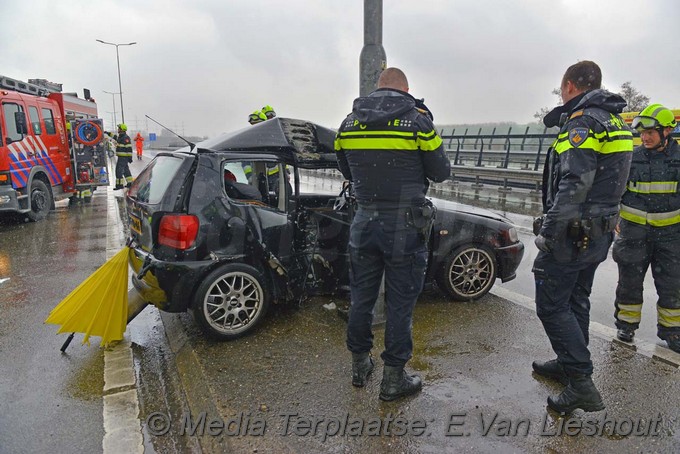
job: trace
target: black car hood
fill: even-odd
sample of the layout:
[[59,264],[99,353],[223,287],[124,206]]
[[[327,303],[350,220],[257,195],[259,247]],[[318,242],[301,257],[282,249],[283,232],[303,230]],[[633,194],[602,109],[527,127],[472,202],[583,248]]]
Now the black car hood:
[[501,215],[486,209],[462,204],[456,202],[440,199],[433,198],[431,199],[437,208],[444,211],[464,213],[480,216],[511,224],[510,220]]
[[279,155],[303,168],[337,168],[337,161],[334,150],[335,131],[325,127],[303,120],[275,117],[273,119],[204,141],[197,144],[198,152],[223,151],[234,151],[246,153],[250,151],[260,154],[264,151]]

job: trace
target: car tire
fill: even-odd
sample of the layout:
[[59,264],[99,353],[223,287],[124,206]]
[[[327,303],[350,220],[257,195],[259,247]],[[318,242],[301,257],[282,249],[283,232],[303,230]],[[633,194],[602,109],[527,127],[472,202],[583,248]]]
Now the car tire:
[[229,340],[237,338],[251,332],[259,323],[266,313],[269,305],[269,294],[266,281],[261,273],[251,266],[243,264],[234,263],[223,266],[210,273],[198,287],[193,306],[194,318],[201,329],[207,336],[217,340]]
[[34,179],[31,184],[30,197],[30,211],[27,212],[27,216],[30,221],[35,222],[42,220],[48,215],[52,205],[52,196],[50,190],[44,182],[38,179]]
[[437,285],[442,290],[452,299],[456,301],[473,301],[482,297],[492,288],[497,276],[497,267],[494,255],[488,247],[480,245],[464,245],[453,250],[442,264],[436,276]]

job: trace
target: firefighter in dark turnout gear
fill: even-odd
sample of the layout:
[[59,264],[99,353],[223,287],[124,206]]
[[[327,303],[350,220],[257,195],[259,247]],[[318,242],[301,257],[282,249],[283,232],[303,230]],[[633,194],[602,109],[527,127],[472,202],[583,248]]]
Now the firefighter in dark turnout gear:
[[680,353],[680,147],[670,134],[676,126],[675,114],[660,104],[652,104],[643,110],[632,122],[632,126],[639,131],[642,143],[634,151],[627,188],[622,199],[618,237],[613,245],[613,258],[618,263],[619,277],[615,302],[615,314],[618,339],[631,342],[640,323],[643,300],[643,282],[650,264],[657,293],[658,336],[667,342],[672,350]]
[[384,271],[386,308],[385,349],[381,356],[385,364],[379,397],[383,400],[391,400],[418,392],[423,385],[419,376],[406,374],[404,368],[413,350],[411,331],[413,308],[422,289],[427,265],[427,240],[434,216],[434,208],[425,197],[429,180],[441,182],[450,176],[450,162],[443,149],[442,141],[428,116],[416,108],[416,100],[409,94],[406,76],[398,68],[387,68],[380,76],[377,90],[354,101],[352,112],[339,127],[335,143],[339,167],[345,178],[352,181],[358,205],[350,230],[350,272],[351,298],[347,334],[347,345],[352,355],[352,385],[364,386],[373,368],[373,361],[369,354],[373,344],[372,315]]
[[545,362],[533,362],[533,368],[536,373],[559,381],[567,386],[560,395],[548,398],[549,407],[561,413],[569,413],[578,408],[588,411],[598,411],[605,407],[591,377],[593,368],[588,347],[588,336],[590,303],[589,298],[597,266],[606,259],[618,218],[619,203],[624,190],[632,153],[632,134],[619,115],[626,103],[620,96],[601,89],[601,70],[592,61],[582,61],[568,68],[562,80],[561,92],[564,103],[546,115],[544,122],[547,127],[560,126],[558,137],[549,150],[546,159],[543,182],[543,221],[535,241],[539,251],[534,263],[536,302],[536,312],[543,325],[557,359]]
[[116,152],[117,160],[115,169],[116,183],[114,190],[122,189],[126,187],[130,187],[133,180],[129,167],[129,164],[133,162],[132,155],[132,147],[131,140],[127,133],[127,126],[124,124],[118,124],[118,134],[116,137],[111,133],[106,133],[117,141]]

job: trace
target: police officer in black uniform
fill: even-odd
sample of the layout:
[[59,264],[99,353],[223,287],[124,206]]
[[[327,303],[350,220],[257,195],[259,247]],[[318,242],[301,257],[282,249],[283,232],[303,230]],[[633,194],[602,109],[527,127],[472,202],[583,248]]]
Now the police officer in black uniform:
[[639,131],[642,144],[634,150],[627,189],[623,196],[620,213],[619,236],[613,245],[613,258],[618,263],[619,279],[616,291],[615,310],[617,336],[621,341],[631,342],[640,323],[643,299],[643,283],[650,264],[658,297],[657,310],[657,334],[673,351],[680,352],[680,267],[678,263],[680,256],[680,147],[671,134],[677,124],[674,113],[660,104],[651,104],[633,119],[632,127]]
[[549,407],[561,413],[569,413],[578,407],[587,412],[602,410],[604,406],[600,395],[591,378],[593,367],[588,346],[588,337],[590,303],[589,299],[595,272],[599,264],[606,259],[618,218],[619,202],[624,191],[632,154],[632,134],[619,115],[626,104],[623,98],[601,89],[601,70],[593,61],[582,61],[569,67],[561,80],[561,94],[564,103],[545,116],[544,122],[547,127],[560,126],[558,137],[549,150],[544,170],[543,187],[543,222],[537,226],[535,242],[539,251],[534,263],[536,294],[536,310],[558,359],[545,362],[533,362],[533,368],[536,373],[559,381],[567,386],[560,395],[548,398]]
[[335,142],[339,166],[344,177],[353,182],[358,206],[350,231],[350,264],[351,304],[348,323],[347,345],[352,354],[352,385],[363,387],[375,364],[369,354],[373,344],[372,315],[384,271],[386,308],[385,350],[381,356],[385,364],[379,399],[387,401],[418,392],[423,385],[419,376],[406,374],[404,367],[412,353],[411,325],[413,308],[423,286],[428,257],[426,240],[434,214],[434,208],[425,197],[429,180],[441,182],[450,176],[450,162],[443,149],[442,141],[424,110],[416,108],[416,101],[408,92],[408,82],[403,72],[395,67],[383,70],[378,82],[378,89],[369,95],[355,100],[352,112],[340,126]]

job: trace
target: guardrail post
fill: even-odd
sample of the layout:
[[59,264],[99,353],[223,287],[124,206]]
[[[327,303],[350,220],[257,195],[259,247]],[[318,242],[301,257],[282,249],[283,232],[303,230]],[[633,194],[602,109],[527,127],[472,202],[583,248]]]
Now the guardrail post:
[[509,136],[510,136],[512,130],[512,126],[510,126],[508,130],[507,136],[505,140],[504,146],[506,152],[502,168],[508,168],[509,164],[510,155],[511,141]]
[[477,146],[477,142],[481,140],[481,146],[479,151],[478,158],[476,166],[479,167],[483,167],[482,161],[484,145],[484,139],[479,137],[481,134],[482,129],[481,126],[478,132],[478,139],[475,142],[475,149]]

